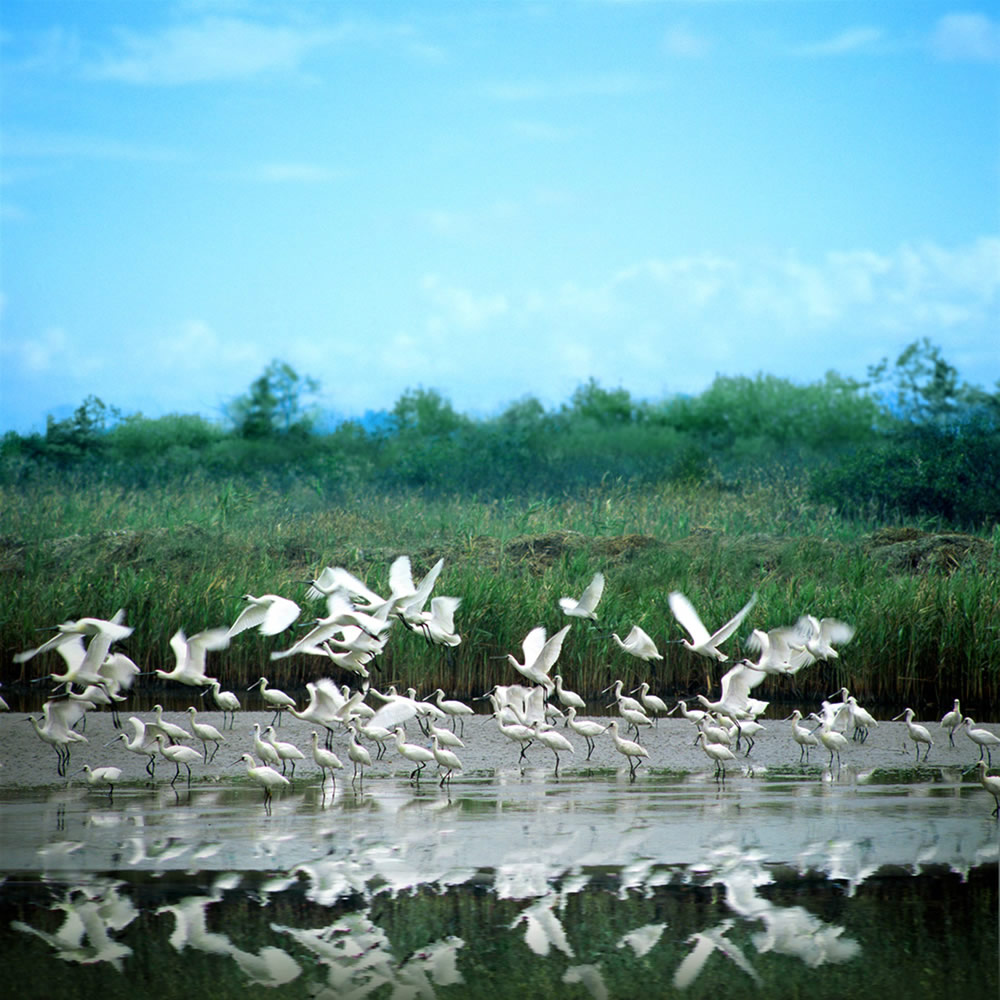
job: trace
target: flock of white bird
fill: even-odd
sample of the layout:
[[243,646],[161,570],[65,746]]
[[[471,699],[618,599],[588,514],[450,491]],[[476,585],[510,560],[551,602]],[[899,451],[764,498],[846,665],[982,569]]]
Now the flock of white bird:
[[[343,734],[356,781],[373,762],[370,746],[379,760],[390,746],[411,765],[410,779],[417,782],[427,765],[436,765],[442,786],[464,767],[456,751],[464,745],[458,730],[474,709],[438,690],[422,700],[412,688],[402,695],[392,686],[383,694],[372,687],[369,668],[384,648],[397,621],[435,645],[452,648],[462,642],[453,621],[461,598],[431,595],[444,563],[441,559],[416,583],[408,556],[400,556],[389,568],[389,597],[382,597],[343,567],[328,567],[308,585],[307,598],[326,601],[326,614],[315,619],[305,634],[285,649],[270,654],[273,661],[296,655],[314,655],[361,680],[357,691],[325,677],[305,685],[311,699],[304,708],[262,676],[252,686],[275,714],[269,726],[254,725],[252,746],[236,760],[263,789],[267,806],[275,790],[289,785],[303,750],[276,735],[282,712],[315,724],[310,755],[324,778],[345,767],[332,749],[334,736]],[[628,765],[631,779],[648,754],[640,735],[660,715],[678,711],[697,727],[696,740],[721,780],[745,740],[749,754],[768,703],[751,695],[768,674],[791,676],[812,663],[838,657],[837,647],[853,639],[854,628],[840,620],[803,615],[794,625],[753,630],[744,645],[757,659],[742,658],[722,676],[720,697],[713,701],[699,693],[697,709],[680,700],[671,710],[645,683],[626,695],[621,679],[605,689],[620,716],[607,723],[580,717],[587,705],[554,670],[572,622],[549,636],[543,626],[532,629],[522,641],[522,661],[507,653],[507,662],[528,684],[495,685],[487,694],[498,730],[520,749],[519,761],[535,741],[553,751],[557,775],[562,754],[576,749],[558,725],[584,739],[589,761],[597,738],[606,732]],[[88,711],[108,705],[118,728],[117,709],[141,671],[129,657],[110,648],[132,634],[121,610],[112,619],[83,618],[58,625],[51,640],[14,656],[20,664],[52,650],[60,655],[66,668],[44,675],[57,685],[39,717],[27,716],[41,740],[56,750],[58,774],[66,776],[72,746],[88,740],[76,730]],[[238,634],[253,629],[271,637],[288,630],[302,614],[297,602],[276,594],[244,595],[244,608],[231,626],[208,629],[189,637],[179,629],[170,640],[177,666],[170,671],[154,670],[156,676],[209,693],[232,730],[240,699],[207,673],[207,654],[225,649]],[[184,766],[190,783],[192,764],[211,762],[225,738],[218,728],[199,719],[196,707],[189,707],[190,731],[162,719],[162,706],[155,706],[155,721],[129,717],[132,733],[122,732],[112,741],[145,758],[151,776],[160,757],[175,765],[174,782]],[[807,764],[811,748],[825,748],[831,770],[851,739],[863,743],[876,721],[844,687],[839,702],[826,701],[805,719],[797,709],[788,718],[792,736]],[[671,611],[688,636],[678,641],[694,654],[719,663],[730,659],[719,647],[734,635],[756,602],[756,594],[721,627],[710,633],[686,595],[674,590],[667,598]],[[1000,808],[1000,777],[988,775],[992,750],[1000,738],[961,713],[958,699],[939,724],[951,741],[961,727],[981,752],[973,768]],[[560,597],[558,604],[565,616],[594,623],[606,580],[598,571],[580,597]],[[636,624],[625,637],[610,633],[617,647],[644,662],[663,659],[652,638]],[[925,761],[934,741],[928,728],[913,722],[912,708],[900,713],[919,761],[922,746]],[[84,765],[86,780],[113,793],[122,769]],[[408,742],[404,726],[415,719],[427,743]]]

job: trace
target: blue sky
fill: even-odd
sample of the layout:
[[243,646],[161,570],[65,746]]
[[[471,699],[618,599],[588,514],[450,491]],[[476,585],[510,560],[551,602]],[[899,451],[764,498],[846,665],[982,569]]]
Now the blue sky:
[[1000,376],[1000,18],[993,4],[920,2],[715,2],[355,3],[220,1],[5,0],[0,23],[0,181],[0,429],[43,429],[48,412],[63,417],[91,393],[129,413],[199,412],[215,418],[275,357],[322,381],[322,405],[341,415],[388,407],[409,387],[435,388],[466,414],[488,415],[529,394],[555,407],[590,377],[648,400],[702,391],[717,374],[771,373],[810,383],[831,370],[862,378],[868,365],[927,335],[968,382],[991,388]]

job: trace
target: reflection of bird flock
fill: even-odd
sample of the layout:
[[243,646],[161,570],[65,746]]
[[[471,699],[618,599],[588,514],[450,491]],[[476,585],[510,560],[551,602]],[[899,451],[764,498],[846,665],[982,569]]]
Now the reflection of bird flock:
[[[245,764],[248,777],[264,789],[265,803],[294,777],[295,764],[307,756],[291,743],[276,738],[283,712],[326,730],[323,747],[313,731],[311,757],[324,778],[345,767],[333,751],[333,738],[343,735],[355,779],[363,778],[364,770],[391,748],[411,765],[410,780],[418,781],[426,767],[436,764],[442,785],[464,767],[456,751],[465,745],[456,731],[473,709],[438,690],[422,700],[412,688],[402,695],[392,686],[384,694],[371,685],[372,672],[395,624],[420,634],[431,644],[450,648],[462,642],[454,621],[460,598],[431,595],[444,563],[440,559],[418,583],[414,581],[409,558],[401,555],[389,568],[389,597],[381,596],[344,568],[328,567],[308,585],[307,598],[326,601],[326,614],[315,619],[305,634],[286,648],[270,653],[272,661],[306,654],[359,679],[357,691],[325,677],[305,685],[311,700],[301,711],[294,697],[272,687],[264,675],[252,685],[274,715],[264,732],[255,724],[252,747],[231,764]],[[649,752],[641,740],[661,715],[678,711],[697,727],[696,741],[722,781],[745,741],[747,756],[764,727],[757,721],[769,704],[751,695],[768,674],[792,677],[805,666],[839,656],[836,647],[852,640],[855,629],[840,620],[804,615],[794,625],[752,630],[744,645],[757,659],[742,658],[723,675],[717,700],[698,694],[699,709],[680,701],[670,710],[645,682],[627,695],[621,679],[606,688],[620,716],[606,724],[579,717],[586,707],[583,697],[567,688],[561,674],[553,672],[573,621],[549,636],[542,625],[531,630],[522,642],[522,661],[507,653],[506,660],[527,684],[496,685],[486,693],[498,731],[519,748],[519,762],[535,742],[552,751],[558,775],[561,754],[576,752],[570,738],[557,730],[558,722],[585,741],[588,761],[604,732],[628,765],[631,779]],[[56,625],[56,635],[38,647],[15,655],[17,663],[54,650],[62,657],[66,669],[47,675],[57,685],[40,718],[27,716],[41,740],[55,749],[59,774],[65,776],[73,744],[88,742],[78,729],[89,710],[108,705],[118,728],[118,709],[141,670],[129,657],[110,648],[133,633],[120,610],[111,620],[85,618]],[[207,673],[208,654],[227,648],[236,636],[252,628],[269,637],[287,631],[302,614],[298,603],[277,594],[245,595],[243,609],[232,626],[207,629],[189,637],[179,629],[169,641],[177,664],[171,671],[153,671],[159,678],[208,692],[231,730],[241,701]],[[189,783],[193,764],[210,764],[226,737],[189,707],[191,731],[164,721],[157,705],[155,721],[129,717],[132,733],[122,732],[112,741],[143,757],[151,778],[160,757],[175,765],[174,782],[184,766]],[[800,748],[800,762],[808,763],[811,749],[825,748],[831,770],[851,741],[863,743],[877,722],[844,687],[839,702],[826,701],[804,720],[798,709],[789,716],[791,738]],[[720,647],[733,636],[756,603],[756,594],[724,625],[710,633],[687,596],[675,590],[668,597],[669,608],[688,636],[676,642],[710,662],[730,659]],[[962,715],[957,699],[940,724],[952,743],[960,728],[988,759],[978,771],[982,784],[997,798],[1000,780],[985,773],[1000,738]],[[605,577],[597,572],[580,597],[561,597],[557,603],[567,617],[595,623]],[[663,659],[653,639],[637,624],[623,638],[611,632],[616,648],[645,663]],[[900,713],[919,762],[922,746],[925,762],[934,742],[927,727],[914,723],[912,708]],[[84,768],[88,783],[113,790],[120,768]],[[427,744],[407,741],[404,726],[415,719]],[[186,744],[202,743],[201,753]]]

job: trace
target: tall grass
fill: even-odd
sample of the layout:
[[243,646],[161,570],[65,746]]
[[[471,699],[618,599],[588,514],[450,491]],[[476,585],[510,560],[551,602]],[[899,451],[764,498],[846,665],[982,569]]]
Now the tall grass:
[[[57,657],[13,665],[12,653],[41,644],[40,627],[83,616],[109,617],[121,606],[135,631],[122,648],[145,670],[172,667],[169,638],[179,627],[190,633],[234,621],[244,593],[279,593],[301,601],[304,622],[322,613],[323,606],[305,602],[305,582],[330,563],[346,566],[379,592],[387,591],[388,567],[397,554],[410,553],[417,574],[443,556],[446,564],[435,591],[462,597],[456,622],[464,641],[450,653],[427,646],[419,635],[395,628],[374,682],[473,695],[520,678],[504,659],[537,624],[554,631],[564,623],[556,599],[580,592],[598,568],[608,577],[597,628],[575,623],[558,665],[568,685],[590,697],[620,675],[629,686],[649,678],[655,690],[673,696],[707,690],[723,670],[694,657],[676,642],[683,634],[669,612],[666,595],[675,588],[688,594],[710,628],[724,621],[756,591],[760,599],[741,632],[794,622],[804,611],[851,621],[858,633],[839,659],[762,685],[763,697],[823,698],[844,684],[860,697],[895,705],[906,701],[925,717],[959,696],[979,715],[997,710],[1000,661],[1000,561],[997,556],[947,572],[899,573],[873,557],[864,539],[877,523],[842,520],[809,500],[796,480],[745,483],[738,489],[671,486],[634,488],[615,481],[577,495],[526,501],[425,500],[414,495],[332,494],[307,479],[282,488],[192,478],[177,485],[128,490],[112,484],[83,487],[58,479],[0,491],[0,566],[4,575],[0,678],[8,683],[62,668]],[[291,644],[292,634],[268,638],[245,632],[226,651],[209,656],[210,672],[239,690],[264,673],[273,683],[292,688],[331,671],[317,657],[299,656],[271,663],[268,653]],[[651,666],[627,657],[610,639],[612,629],[622,634],[638,623],[657,640],[665,660]]]

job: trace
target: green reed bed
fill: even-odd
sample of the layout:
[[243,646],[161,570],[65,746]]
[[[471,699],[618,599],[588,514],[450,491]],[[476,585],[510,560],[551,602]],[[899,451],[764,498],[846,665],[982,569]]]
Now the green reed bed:
[[[618,676],[631,686],[647,678],[662,695],[692,694],[716,683],[724,668],[696,658],[676,642],[683,636],[666,603],[670,589],[687,593],[710,628],[720,625],[757,592],[759,601],[738,634],[793,622],[805,611],[851,621],[858,633],[840,660],[806,669],[792,683],[784,678],[762,684],[762,698],[826,697],[844,683],[861,698],[893,705],[908,702],[923,716],[959,697],[982,716],[997,710],[1000,655],[1000,570],[995,541],[982,540],[978,557],[916,571],[905,571],[878,558],[867,541],[876,524],[843,521],[805,499],[804,489],[793,479],[724,490],[701,487],[631,488],[618,482],[574,496],[526,501],[487,501],[333,492],[310,480],[287,487],[194,479],[175,485],[132,490],[54,480],[0,493],[0,559],[4,575],[0,678],[6,683],[62,668],[59,658],[13,665],[12,653],[41,644],[40,627],[83,616],[108,617],[122,606],[135,632],[122,647],[145,670],[173,667],[169,638],[180,627],[189,634],[234,621],[244,593],[279,593],[301,602],[304,623],[322,613],[324,605],[305,601],[305,582],[329,564],[344,565],[380,593],[388,590],[388,567],[397,554],[411,554],[415,575],[446,559],[435,593],[462,597],[456,623],[464,642],[451,652],[429,647],[419,635],[395,628],[375,682],[473,695],[520,677],[503,659],[509,652],[521,660],[521,641],[531,628],[543,624],[551,633],[566,623],[555,602],[564,594],[578,595],[597,569],[608,578],[597,627],[575,622],[558,665],[569,686],[590,698]],[[322,659],[302,655],[273,663],[268,656],[302,634],[296,630],[271,639],[247,633],[209,660],[212,673],[238,690],[265,674],[275,685],[292,687],[331,672]],[[658,642],[665,659],[649,666],[626,656],[609,637],[613,629],[623,636],[636,623]]]

